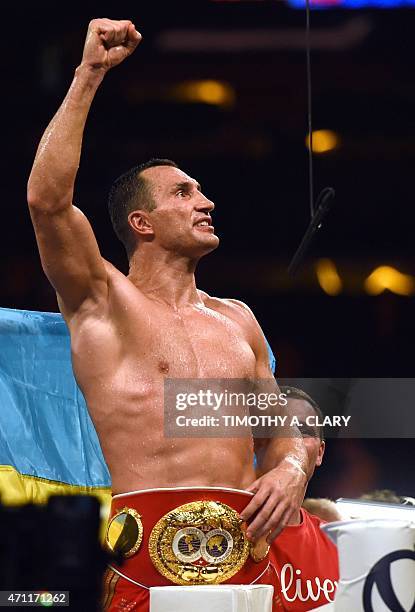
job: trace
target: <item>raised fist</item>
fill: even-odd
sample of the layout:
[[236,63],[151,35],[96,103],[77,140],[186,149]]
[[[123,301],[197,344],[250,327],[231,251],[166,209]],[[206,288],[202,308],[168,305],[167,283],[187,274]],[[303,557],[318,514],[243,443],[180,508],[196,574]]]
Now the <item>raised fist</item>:
[[135,28],[134,24],[128,20],[112,20],[104,18],[102,19],[95,19],[90,22],[83,51],[82,64],[95,68],[101,68],[106,71],[119,64],[127,57],[132,54],[141,40],[141,35]]

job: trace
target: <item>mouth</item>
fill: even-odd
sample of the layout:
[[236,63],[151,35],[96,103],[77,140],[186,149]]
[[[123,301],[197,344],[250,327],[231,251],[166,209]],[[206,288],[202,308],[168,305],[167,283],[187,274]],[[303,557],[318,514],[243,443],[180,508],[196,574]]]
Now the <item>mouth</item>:
[[203,219],[194,224],[194,227],[199,231],[207,232],[210,233],[214,233],[214,227],[211,223],[211,219]]

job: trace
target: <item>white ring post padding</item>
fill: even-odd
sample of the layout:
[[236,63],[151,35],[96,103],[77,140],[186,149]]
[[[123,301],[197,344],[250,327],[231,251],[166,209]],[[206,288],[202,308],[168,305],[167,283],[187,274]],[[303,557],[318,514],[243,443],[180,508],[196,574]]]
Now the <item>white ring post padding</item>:
[[[363,595],[366,582],[369,575],[373,576],[373,567],[383,559],[388,563],[388,555],[398,551],[406,551],[413,553],[415,542],[415,524],[410,522],[396,519],[374,518],[332,522],[320,527],[338,546],[340,576],[334,602],[334,612],[364,612]],[[408,610],[412,608],[415,595],[415,564],[413,560],[404,557],[385,566],[385,572],[390,576],[392,588],[403,609]],[[375,581],[384,579],[377,570],[374,582],[369,581],[370,590],[368,595],[374,612],[388,612],[392,609],[381,598]]]
[[150,612],[268,612],[272,612],[273,587],[269,585],[213,585],[211,586],[177,586],[155,587],[150,588]]

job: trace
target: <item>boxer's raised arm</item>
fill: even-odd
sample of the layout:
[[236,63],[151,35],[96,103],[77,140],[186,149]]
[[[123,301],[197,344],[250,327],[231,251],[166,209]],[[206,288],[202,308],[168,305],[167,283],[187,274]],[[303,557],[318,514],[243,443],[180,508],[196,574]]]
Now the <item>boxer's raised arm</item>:
[[47,128],[39,145],[28,184],[28,203],[44,271],[57,292],[60,301],[68,315],[74,312],[88,299],[98,299],[107,293],[107,279],[105,265],[100,253],[90,224],[81,211],[72,204],[75,181],[79,165],[84,128],[90,107],[96,92],[107,71],[120,63],[134,51],[141,38],[131,21],[114,21],[107,19],[95,19],[89,25],[81,64],[76,70],[73,81],[63,103]]

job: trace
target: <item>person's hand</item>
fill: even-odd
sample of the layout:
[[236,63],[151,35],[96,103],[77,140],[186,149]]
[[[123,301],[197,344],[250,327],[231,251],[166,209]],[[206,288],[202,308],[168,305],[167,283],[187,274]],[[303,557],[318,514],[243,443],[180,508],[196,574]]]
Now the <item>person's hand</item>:
[[254,493],[254,496],[241,514],[241,518],[249,523],[246,532],[248,539],[256,543],[264,535],[269,545],[288,523],[293,514],[299,511],[305,492],[307,481],[306,473],[298,465],[283,460],[278,466],[256,480],[252,484],[247,490]]
[[102,19],[95,19],[90,22],[83,51],[82,64],[94,69],[103,69],[105,72],[124,61],[128,56],[132,54],[141,40],[141,35],[135,28],[134,24],[128,20],[118,20]]

